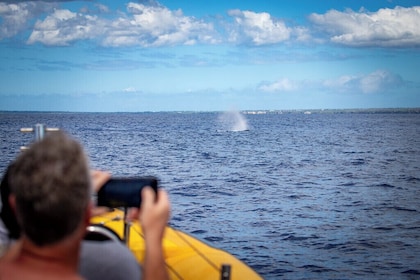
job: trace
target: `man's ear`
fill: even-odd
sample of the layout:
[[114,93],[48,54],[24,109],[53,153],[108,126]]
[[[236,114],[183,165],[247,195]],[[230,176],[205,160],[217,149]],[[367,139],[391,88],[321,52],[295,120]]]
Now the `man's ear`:
[[13,212],[13,213],[16,217],[16,198],[14,194],[10,194],[8,198],[10,207]]
[[93,206],[93,202],[90,200],[86,208],[85,218],[84,219],[86,220],[84,220],[86,227],[90,225],[90,220],[92,216]]

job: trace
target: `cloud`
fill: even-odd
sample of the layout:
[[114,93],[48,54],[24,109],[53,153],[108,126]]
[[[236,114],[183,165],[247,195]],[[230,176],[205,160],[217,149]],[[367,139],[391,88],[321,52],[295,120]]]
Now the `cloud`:
[[[94,41],[100,45],[110,47],[128,47],[132,46],[151,47],[182,45],[231,43],[241,45],[260,46],[282,44],[292,42],[326,42],[318,39],[327,36],[329,42],[354,47],[420,47],[420,5],[408,8],[398,7],[391,9],[385,8],[372,13],[362,9],[357,12],[350,10],[343,11],[331,10],[323,14],[309,14],[309,26],[288,25],[284,20],[276,18],[265,12],[260,13],[239,9],[227,11],[230,21],[224,23],[219,16],[211,21],[184,15],[181,9],[171,10],[153,0],[144,0],[137,2],[129,2],[126,6],[126,11],[113,11],[104,4],[91,2],[77,12],[57,7],[64,1],[0,1],[0,40],[20,35],[28,35],[27,44],[40,43],[49,46],[67,46],[82,40]],[[32,26],[33,30],[28,32]]]
[[287,78],[282,78],[274,82],[265,82],[261,83],[258,87],[258,91],[259,90],[266,92],[288,92],[298,90],[299,86],[298,82],[293,81]]
[[283,21],[274,19],[267,13],[256,13],[251,11],[231,10],[227,12],[229,16],[233,17],[234,22],[229,33],[229,41],[236,43],[249,43],[256,46],[262,45],[273,44],[285,41],[289,39],[292,31]]
[[217,41],[214,36],[215,32],[212,24],[197,19],[193,17],[184,16],[181,10],[172,11],[164,7],[156,5],[151,6],[135,3],[130,3],[126,6],[129,14],[118,18],[110,23],[104,39],[103,44],[107,46],[128,46],[137,45],[145,47],[172,45],[191,45],[199,43],[216,43]]
[[[207,43],[211,44],[217,42],[214,29],[212,24],[203,22],[192,17],[184,16],[181,10],[172,11],[166,8],[156,4],[149,6],[132,2],[127,4],[127,13],[120,13],[118,17],[113,19],[105,18],[101,18],[97,15],[91,15],[84,13],[77,13],[64,9],[56,10],[43,20],[38,20],[35,24],[34,29],[27,42],[33,44],[38,42],[50,46],[66,46],[74,42],[87,39],[92,40],[97,40],[101,45],[111,47],[132,46],[151,47],[173,45],[191,45],[199,43]],[[105,5],[96,6],[101,13],[109,11]]]
[[363,75],[344,75],[333,79],[319,80],[315,80],[311,81],[307,80],[291,80],[284,77],[272,82],[262,82],[256,89],[263,92],[281,93],[290,92],[310,92],[314,91],[329,92],[352,94],[356,94],[360,93],[369,94],[380,93],[385,92],[408,85],[409,83],[396,74],[386,70],[376,70],[376,71]]
[[376,12],[367,12],[362,9],[358,13],[351,10],[343,12],[335,10],[331,10],[324,14],[316,14],[314,13],[309,16],[310,21],[322,32],[327,33],[331,42],[344,45],[358,47],[420,47],[420,6],[405,8],[397,6],[393,9],[384,8],[380,9]]
[[124,89],[123,88],[123,92],[128,93],[132,93],[137,92],[137,89],[133,87],[128,87]]
[[359,84],[362,92],[367,93],[372,93],[386,91],[400,86],[404,83],[402,78],[398,75],[384,70],[378,70],[364,77],[360,78]]
[[366,75],[352,76],[342,76],[334,80],[324,80],[323,85],[327,88],[341,92],[350,92],[355,93],[359,92],[366,93],[378,93],[387,91],[403,86],[406,82],[398,75],[394,73],[384,70],[377,70],[373,72]]
[[31,20],[40,14],[49,11],[56,5],[52,4],[35,2],[28,2],[7,4],[3,2],[0,2],[0,40],[7,38],[10,38],[25,30],[29,27]]
[[35,24],[34,29],[26,43],[33,44],[38,42],[50,46],[66,46],[76,41],[86,39],[91,39],[96,37],[100,33],[101,27],[104,27],[104,22],[95,16],[86,15],[81,13],[76,13],[63,9],[57,9],[43,20],[38,20]]
[[[281,20],[275,19],[268,13],[257,13],[250,11],[231,10],[227,13],[233,19],[233,23],[229,25],[216,25],[222,29],[217,30],[213,23],[198,19],[191,16],[185,16],[181,10],[170,10],[153,0],[137,3],[131,2],[127,4],[126,12],[118,12],[111,14],[109,8],[102,4],[93,4],[96,9],[91,9],[86,6],[76,12],[65,9],[52,9],[59,4],[47,3],[42,1],[26,2],[15,4],[0,3],[0,17],[2,21],[0,33],[0,39],[13,36],[30,27],[30,23],[41,13],[35,11],[43,7],[47,16],[36,21],[28,40],[28,44],[40,43],[49,46],[66,46],[81,40],[95,40],[103,46],[118,47],[132,46],[153,47],[178,45],[215,44],[228,41],[237,44],[265,45],[285,42],[292,37],[300,41],[308,40],[309,33],[307,29],[303,27],[290,28]],[[220,35],[225,33],[225,27],[228,32],[228,38],[222,39]],[[102,14],[107,14],[104,18]]]

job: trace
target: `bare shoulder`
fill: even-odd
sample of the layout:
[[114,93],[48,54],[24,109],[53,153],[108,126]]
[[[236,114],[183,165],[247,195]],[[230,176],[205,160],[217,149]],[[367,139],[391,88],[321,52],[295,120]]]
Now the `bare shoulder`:
[[16,269],[10,261],[3,259],[1,260],[0,261],[0,279],[9,279],[7,280],[19,279],[16,277],[21,277],[14,275],[14,269],[16,272]]
[[21,267],[13,261],[7,260],[0,260],[0,280],[23,280],[21,279],[30,280],[58,280],[56,279],[63,280],[83,280],[83,278],[76,274],[67,274],[69,275],[61,274],[57,274],[49,273],[49,270],[41,272],[38,270],[32,270],[26,269]]

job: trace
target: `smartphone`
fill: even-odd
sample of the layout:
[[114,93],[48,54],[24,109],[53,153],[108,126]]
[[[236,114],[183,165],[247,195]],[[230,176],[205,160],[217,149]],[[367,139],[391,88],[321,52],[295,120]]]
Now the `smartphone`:
[[158,178],[150,176],[145,177],[132,177],[112,178],[99,190],[97,198],[97,206],[104,206],[113,208],[124,207],[135,207],[139,208],[141,205],[141,192],[144,186],[148,186],[152,188],[157,195],[158,182]]

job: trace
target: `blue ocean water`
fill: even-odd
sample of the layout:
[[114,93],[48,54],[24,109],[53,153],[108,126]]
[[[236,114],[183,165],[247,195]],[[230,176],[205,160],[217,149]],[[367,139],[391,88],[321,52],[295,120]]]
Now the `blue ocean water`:
[[249,130],[237,129],[229,122],[237,123],[227,115],[216,113],[0,113],[1,171],[19,153],[19,147],[31,142],[33,135],[20,133],[19,128],[42,123],[65,130],[83,142],[90,157],[92,167],[110,171],[116,175],[153,175],[159,177],[162,185],[170,194],[173,210],[170,224],[212,245],[226,250],[246,262],[266,279],[420,279],[420,115],[413,113],[381,113],[371,114],[362,113],[265,114],[245,115]]

